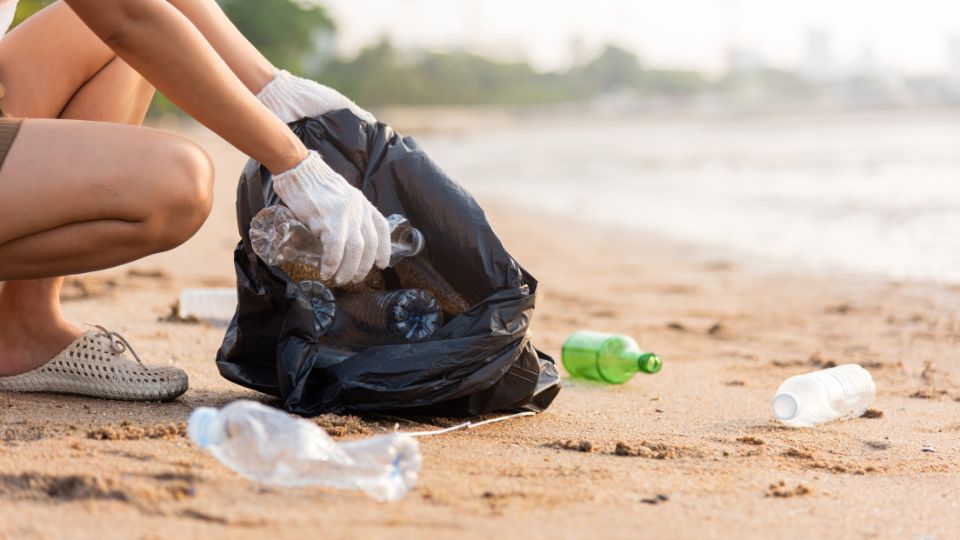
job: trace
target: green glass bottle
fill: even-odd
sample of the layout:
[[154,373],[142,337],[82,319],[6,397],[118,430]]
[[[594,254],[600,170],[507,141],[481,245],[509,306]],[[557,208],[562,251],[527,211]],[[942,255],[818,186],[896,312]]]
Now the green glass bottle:
[[562,346],[561,358],[564,366],[572,377],[594,380],[614,384],[622,384],[629,380],[639,371],[651,374],[656,373],[661,369],[662,361],[658,355],[641,351],[636,341],[632,338],[622,335],[589,331],[578,331],[569,337]]

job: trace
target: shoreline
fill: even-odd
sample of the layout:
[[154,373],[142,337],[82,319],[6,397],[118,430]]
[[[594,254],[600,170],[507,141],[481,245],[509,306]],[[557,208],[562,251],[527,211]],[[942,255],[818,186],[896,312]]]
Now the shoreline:
[[[567,538],[695,538],[950,537],[960,526],[956,488],[960,479],[960,367],[954,358],[960,338],[960,287],[931,283],[760,271],[745,260],[698,256],[691,247],[656,237],[592,226],[574,226],[560,218],[484,201],[490,221],[512,255],[541,282],[532,327],[534,344],[559,360],[560,343],[574,330],[589,328],[627,333],[665,360],[661,373],[639,376],[623,386],[603,386],[564,379],[564,388],[550,409],[537,416],[421,440],[424,466],[417,488],[397,504],[378,504],[358,493],[318,488],[287,490],[258,486],[230,472],[184,437],[183,424],[193,407],[264,398],[221,379],[212,360],[224,330],[210,325],[160,322],[183,286],[229,286],[233,279],[231,254],[236,235],[232,192],[244,158],[215,139],[190,132],[215,158],[218,174],[214,211],[208,224],[184,247],[109,272],[80,276],[65,310],[71,319],[101,323],[124,334],[148,363],[174,363],[190,372],[191,390],[172,404],[122,403],[67,397],[0,393],[0,538],[167,538],[171,537],[296,538],[318,531],[331,538]],[[857,361],[871,370],[879,389],[873,417],[826,424],[812,429],[787,429],[772,420],[768,403],[780,381],[831,364]],[[396,418],[324,415],[314,421],[340,439],[389,432]],[[403,431],[453,425],[457,420],[420,418],[402,423]]]
[[533,220],[547,223],[551,226],[560,228],[570,226],[592,230],[596,236],[618,235],[625,244],[641,238],[643,243],[655,246],[688,265],[709,267],[714,266],[736,266],[741,271],[763,278],[801,279],[812,278],[817,280],[867,283],[879,285],[888,283],[949,288],[960,287],[960,281],[946,278],[940,279],[918,276],[888,274],[878,270],[824,265],[818,266],[800,260],[783,258],[758,252],[744,250],[707,242],[690,240],[661,231],[648,229],[638,225],[620,225],[592,222],[585,219],[572,223],[563,213],[544,209],[522,208],[522,205],[492,199],[484,202],[497,215],[523,212]]
[[812,118],[829,122],[853,119],[869,120],[886,117],[927,118],[960,117],[960,107],[941,106],[937,107],[892,107],[835,109],[827,108],[812,110],[808,107],[758,110],[675,108],[624,109],[620,110],[583,103],[516,106],[479,105],[475,106],[386,106],[374,110],[377,116],[393,126],[401,133],[415,136],[441,134],[447,135],[512,127],[531,121],[541,125],[615,124],[623,121],[665,123],[699,123],[722,124],[734,122],[759,123],[776,120],[807,122]]

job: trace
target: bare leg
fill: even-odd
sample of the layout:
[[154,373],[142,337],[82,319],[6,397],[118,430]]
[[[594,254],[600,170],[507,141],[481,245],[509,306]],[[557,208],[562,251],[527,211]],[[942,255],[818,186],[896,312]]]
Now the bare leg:
[[0,216],[17,216],[12,220],[0,220],[0,279],[31,279],[85,272],[113,267],[179,245],[199,228],[209,211],[212,172],[209,160],[203,151],[186,139],[152,129],[93,122],[54,120],[26,120],[0,174]]
[[2,104],[4,111],[14,116],[30,118],[57,118],[82,86],[115,58],[115,54],[63,3],[57,2],[38,13],[17,27],[0,41],[0,81],[8,92]]
[[154,88],[122,60],[115,57],[91,78],[77,91],[64,108],[58,118],[141,125],[144,119],[154,93]]
[[[0,173],[0,215],[17,217],[0,221],[0,280],[25,280],[79,273],[114,266],[175,247],[193,235],[205,219],[211,206],[212,167],[204,152],[185,139],[154,130],[113,124],[60,120],[27,120]],[[69,342],[74,331],[63,323],[54,292],[58,283],[6,285],[0,306],[0,375],[22,372],[42,364]],[[50,148],[58,149],[55,156],[51,155]]]
[[[64,6],[58,3],[21,26],[0,48],[0,75],[8,84],[10,98],[3,104],[6,111],[14,116],[42,117],[47,116],[135,124],[142,122],[154,89],[103,44]],[[60,309],[59,294],[62,278],[8,281],[0,290],[0,344],[0,375],[8,375],[33,369],[52,357],[79,335],[80,330],[66,321]],[[28,122],[0,176],[0,193],[8,170],[15,167],[28,175],[30,170],[14,164],[15,154],[32,161],[41,161],[32,158],[49,153],[49,148],[30,148],[32,139],[42,140],[55,149],[59,143],[43,134],[45,127]],[[182,141],[157,140],[161,146],[181,147],[180,153],[193,153],[197,166],[202,169],[205,159]],[[24,237],[12,242],[4,238],[3,248],[8,252],[6,263],[21,262],[15,250],[27,244]],[[31,46],[29,67],[17,65],[17,46]],[[85,132],[88,128],[80,125],[67,128],[66,135],[75,134],[78,141],[95,142]],[[3,264],[0,279],[18,272],[15,264]],[[132,140],[145,144],[160,136],[137,133]],[[56,230],[47,230],[45,235],[28,235],[27,238],[57,238]],[[65,184],[83,180],[67,175],[59,179]],[[60,51],[37,47],[37,43],[52,44]],[[141,233],[135,224],[126,223],[126,228]],[[17,199],[25,197],[22,188],[17,190]],[[186,207],[195,207],[204,205],[187,202]],[[15,215],[28,215],[21,207]],[[91,229],[97,229],[92,223],[85,223]],[[158,171],[165,167],[157,163]]]
[[[59,299],[63,278],[55,278],[7,281],[0,289],[0,319],[10,319],[0,330],[0,343],[4,344],[5,353],[0,354],[6,361],[0,364],[0,376],[27,371],[58,353],[80,334],[81,330],[64,318]],[[142,121],[153,92],[151,87],[121,60],[115,58],[100,70],[75,93],[62,112],[61,117],[138,124]]]

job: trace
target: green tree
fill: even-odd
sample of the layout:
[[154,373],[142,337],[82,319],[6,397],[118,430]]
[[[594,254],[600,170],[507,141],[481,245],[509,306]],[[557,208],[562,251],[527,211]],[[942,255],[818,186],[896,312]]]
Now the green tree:
[[[274,64],[294,72],[303,73],[306,66],[316,62],[316,57],[319,53],[317,45],[325,35],[330,35],[334,29],[334,24],[320,5],[299,0],[217,0],[227,15],[246,37]],[[53,2],[53,0],[20,0],[14,21],[14,26]]]
[[573,68],[568,75],[575,80],[582,91],[589,95],[626,90],[636,89],[641,85],[642,77],[642,70],[639,58],[635,54],[620,47],[609,44],[598,56],[585,64]]
[[[710,90],[735,93],[741,82],[729,78],[712,83],[696,72],[664,69],[646,69],[635,54],[618,46],[609,45],[593,58],[582,60],[566,72],[544,73],[536,71],[527,62],[504,62],[460,51],[447,53],[397,50],[387,39],[367,48],[351,59],[325,58],[324,43],[331,43],[335,25],[321,6],[306,0],[217,0],[227,15],[245,36],[275,65],[299,74],[315,78],[341,91],[365,106],[401,104],[414,105],[474,105],[483,104],[522,105],[579,101],[610,93],[631,92],[639,96],[665,96],[669,98],[685,98]],[[800,94],[806,89],[789,74],[771,71],[759,77],[769,93],[780,95]],[[21,0],[16,20],[20,21],[48,4],[52,0]],[[153,114],[177,113],[177,108],[159,94],[152,107]]]
[[640,82],[638,88],[641,94],[652,95],[661,95],[679,97],[694,95],[710,87],[711,83],[707,81],[701,73],[692,71],[678,70],[654,69],[656,70],[645,70],[641,73]]
[[319,54],[318,45],[325,35],[330,35],[334,29],[333,21],[329,18],[324,9],[317,4],[290,0],[218,0],[225,13],[243,34],[275,65],[293,72],[303,74],[307,66],[315,63]]
[[435,104],[452,105],[496,104],[519,105],[565,101],[570,100],[570,91],[561,75],[538,73],[525,63],[502,62],[463,52],[442,53],[432,52],[405,52],[397,50],[389,41],[385,40],[363,50],[354,58],[349,60],[337,59],[316,76],[325,83],[337,88],[361,103],[368,105],[408,104],[413,105]]
[[[315,4],[296,0],[219,0],[220,5],[228,16],[246,37],[275,65],[296,73],[303,73],[307,67],[318,63],[321,52],[318,46],[325,36],[330,36],[334,29],[333,23],[323,8]],[[51,4],[54,0],[20,0],[13,25],[18,24],[44,7]],[[164,114],[177,112],[177,108],[159,95],[154,102],[151,112]]]

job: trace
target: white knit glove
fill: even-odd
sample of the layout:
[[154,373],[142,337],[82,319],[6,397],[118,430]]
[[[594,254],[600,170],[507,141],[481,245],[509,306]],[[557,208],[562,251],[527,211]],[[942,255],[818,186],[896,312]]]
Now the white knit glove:
[[374,265],[382,269],[389,264],[391,249],[389,225],[381,213],[355,188],[325,163],[317,152],[311,150],[307,157],[294,168],[273,176],[273,188],[287,207],[319,237],[323,248],[320,272],[321,278],[325,281],[332,279],[336,286],[363,280]]
[[377,123],[373,115],[336,90],[313,81],[294,76],[284,70],[279,70],[274,78],[257,94],[257,98],[270,110],[284,122],[289,123],[305,118],[312,118],[333,110],[349,109],[359,117],[369,123]]

